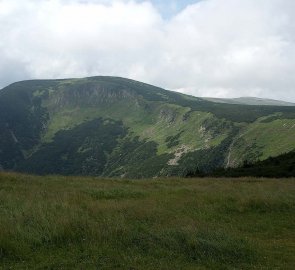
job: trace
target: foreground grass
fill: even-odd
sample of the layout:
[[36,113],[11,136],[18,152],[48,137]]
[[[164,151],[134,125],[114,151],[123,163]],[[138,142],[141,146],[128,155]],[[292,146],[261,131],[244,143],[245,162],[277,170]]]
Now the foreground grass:
[[127,180],[110,180],[76,177],[58,177],[54,176],[40,177],[6,173],[0,173],[0,269],[295,269],[295,180],[274,180],[243,178],[238,180],[218,179],[168,179],[135,181]]

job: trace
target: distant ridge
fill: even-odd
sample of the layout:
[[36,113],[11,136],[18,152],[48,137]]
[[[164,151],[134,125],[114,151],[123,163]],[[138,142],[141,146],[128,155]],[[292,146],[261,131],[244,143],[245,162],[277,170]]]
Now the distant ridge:
[[218,103],[234,104],[255,105],[277,106],[295,106],[295,103],[288,102],[279,100],[269,99],[254,97],[250,97],[230,98],[210,98],[205,97],[207,98],[202,98],[205,100]]

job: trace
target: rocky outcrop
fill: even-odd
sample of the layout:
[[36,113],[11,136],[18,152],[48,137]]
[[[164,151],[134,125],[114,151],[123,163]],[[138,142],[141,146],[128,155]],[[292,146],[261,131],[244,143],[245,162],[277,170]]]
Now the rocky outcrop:
[[111,87],[107,87],[102,84],[95,82],[87,82],[66,86],[61,86],[57,89],[53,93],[49,95],[49,100],[48,102],[50,107],[55,108],[83,106],[95,106],[105,104],[111,104],[118,101],[124,100],[128,100],[132,99],[136,100],[136,94],[128,89],[120,88],[117,86]]

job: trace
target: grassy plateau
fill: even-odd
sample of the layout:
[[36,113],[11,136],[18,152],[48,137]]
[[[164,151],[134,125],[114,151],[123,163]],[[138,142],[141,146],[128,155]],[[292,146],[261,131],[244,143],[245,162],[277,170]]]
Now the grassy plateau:
[[86,177],[34,176],[11,173],[0,173],[0,269],[170,269],[295,269],[295,179],[267,179],[259,178],[217,179],[212,178],[197,179],[166,178],[139,180],[116,180]]

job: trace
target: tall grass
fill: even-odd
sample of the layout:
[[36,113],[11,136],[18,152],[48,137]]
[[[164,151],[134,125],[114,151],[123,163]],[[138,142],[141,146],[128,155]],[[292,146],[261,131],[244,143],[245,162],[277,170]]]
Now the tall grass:
[[0,269],[294,269],[295,241],[294,237],[295,219],[295,179],[284,180],[248,179],[231,180],[223,179],[165,179],[136,181],[73,177],[46,176],[41,177],[9,173],[0,173]]

